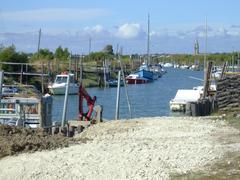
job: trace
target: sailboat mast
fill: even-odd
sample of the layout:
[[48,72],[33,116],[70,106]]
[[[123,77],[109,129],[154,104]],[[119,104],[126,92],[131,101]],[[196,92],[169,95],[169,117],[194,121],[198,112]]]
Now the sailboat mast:
[[147,64],[151,63],[150,62],[150,16],[148,13],[148,24],[147,39]]
[[[207,24],[207,18],[206,16],[205,23],[205,46],[204,61],[204,72],[205,72],[207,67],[206,68],[207,64],[207,41],[208,31],[207,27],[208,29]],[[203,78],[205,79],[206,77]],[[205,73],[203,74],[205,75]]]

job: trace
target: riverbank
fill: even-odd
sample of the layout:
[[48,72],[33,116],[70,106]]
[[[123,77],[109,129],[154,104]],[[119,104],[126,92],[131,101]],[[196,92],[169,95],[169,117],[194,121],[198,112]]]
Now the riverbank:
[[20,179],[64,179],[68,178],[73,179],[169,179],[169,178],[200,171],[208,172],[212,166],[222,160],[228,154],[240,152],[240,145],[239,130],[228,125],[225,121],[214,118],[204,117],[199,118],[189,117],[157,117],[155,118],[142,118],[125,121],[111,121],[92,126],[77,137],[76,140],[86,139],[86,143],[76,144],[66,148],[58,149],[51,151],[36,152],[31,154],[22,154],[17,156],[7,157],[0,160],[1,167],[0,172],[0,179],[13,179],[17,177]]

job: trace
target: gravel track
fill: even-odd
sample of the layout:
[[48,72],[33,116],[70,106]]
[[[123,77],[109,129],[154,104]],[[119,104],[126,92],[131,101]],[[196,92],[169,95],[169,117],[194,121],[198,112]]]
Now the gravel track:
[[235,138],[239,135],[239,131],[229,126],[222,120],[208,118],[178,117],[156,117],[152,118],[142,118],[131,120],[111,121],[92,126],[75,138],[78,139],[85,139],[87,142],[60,149],[49,151],[36,152],[31,154],[21,154],[17,156],[7,157],[0,160],[0,179],[85,179],[165,179],[169,179],[172,174],[184,174],[193,171],[203,170],[223,157],[226,153],[240,151],[240,138]]

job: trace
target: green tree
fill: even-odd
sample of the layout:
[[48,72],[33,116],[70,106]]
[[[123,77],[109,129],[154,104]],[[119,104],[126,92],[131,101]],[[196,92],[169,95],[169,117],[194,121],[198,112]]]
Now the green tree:
[[31,56],[31,60],[52,60],[54,57],[53,52],[52,52],[48,49],[44,48],[46,49],[40,49],[39,52],[35,53]]
[[60,45],[55,51],[54,55],[56,59],[61,60],[67,60],[70,54],[68,50],[68,48],[64,48],[64,50]]
[[111,45],[106,45],[103,50],[103,52],[107,54],[108,55],[114,55],[113,50],[113,46]]
[[[27,63],[28,61],[28,57],[26,53],[18,52],[17,53],[14,46],[9,46],[11,47],[4,48],[0,53],[0,60],[1,62],[5,62],[22,63]],[[18,65],[11,65],[3,64],[2,67],[3,70],[6,71],[16,72],[20,70],[21,67]]]
[[63,55],[63,59],[66,60],[67,60],[67,59],[70,55],[69,50],[68,52],[68,48],[64,48]]
[[107,56],[106,53],[102,52],[94,52],[90,53],[88,57],[85,58],[90,60],[91,61],[101,62],[100,61],[102,62],[106,57]]
[[54,58],[53,52],[52,52],[48,49],[40,49],[39,52],[39,59],[41,59],[50,60]]

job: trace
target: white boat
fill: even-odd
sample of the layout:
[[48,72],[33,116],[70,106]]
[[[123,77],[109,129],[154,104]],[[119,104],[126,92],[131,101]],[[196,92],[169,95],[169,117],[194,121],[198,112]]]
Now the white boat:
[[187,65],[182,65],[181,64],[180,69],[189,69],[189,66]]
[[[182,89],[178,90],[174,98],[175,99],[170,100],[170,110],[173,111],[178,111],[183,112],[187,109],[186,108],[187,103],[194,102],[198,102],[198,101],[201,97],[203,94],[204,86],[196,86],[198,87],[193,87],[193,89]],[[209,92],[211,92],[215,93],[216,91],[216,86],[215,84],[211,84],[209,88]]]
[[174,66],[172,63],[165,63],[163,66],[163,67],[170,68]]
[[[57,95],[61,95],[65,94],[66,87],[67,83],[68,74],[59,74],[61,75],[57,75],[55,79],[54,83],[49,85],[48,88],[51,94]],[[79,86],[76,82],[75,84],[74,78],[74,74],[69,74],[70,76],[69,93],[70,94],[78,94],[79,90]]]
[[184,89],[182,89],[178,90],[175,96],[175,98],[170,101],[170,110],[173,111],[185,111],[186,105],[189,102],[196,102],[200,99],[202,91],[202,89],[198,88],[190,90]]

